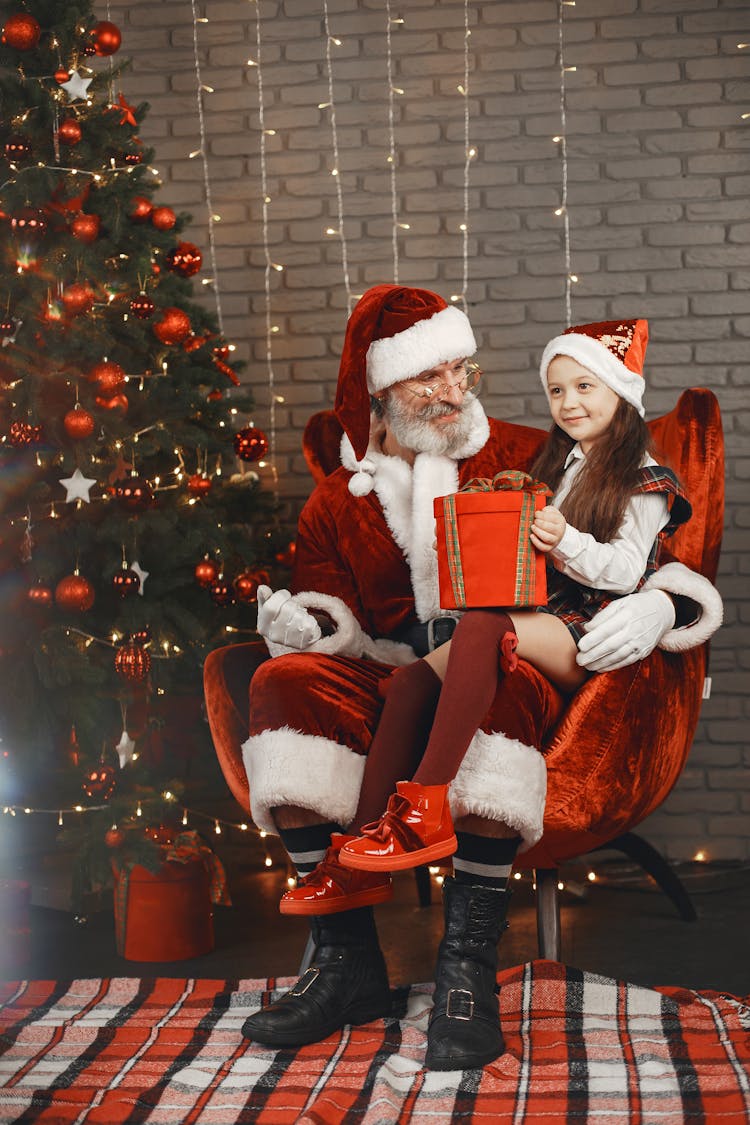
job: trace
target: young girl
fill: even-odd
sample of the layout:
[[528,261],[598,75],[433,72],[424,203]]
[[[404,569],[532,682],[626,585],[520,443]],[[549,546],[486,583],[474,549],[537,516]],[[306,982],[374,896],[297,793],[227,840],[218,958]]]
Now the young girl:
[[[451,640],[417,663],[396,671],[386,682],[386,701],[368,757],[354,827],[362,836],[337,838],[338,862],[351,869],[352,883],[335,909],[343,909],[378,891],[367,884],[365,872],[387,872],[413,867],[453,853],[457,846],[446,795],[469,745],[494,699],[499,675],[513,672],[519,657],[528,660],[564,692],[573,692],[588,675],[576,662],[577,646],[587,621],[614,597],[634,592],[657,567],[662,540],[690,517],[690,507],[673,472],[651,458],[649,434],[643,418],[643,359],[648,337],[646,320],[585,324],[551,340],[543,353],[540,371],[554,425],[529,473],[553,489],[553,502],[536,514],[530,535],[534,548],[548,555],[548,604],[535,610],[470,610],[461,617]],[[304,900],[303,887],[289,893],[289,908]],[[515,835],[506,848],[506,858],[513,856],[521,840]],[[389,791],[386,813],[379,816]],[[356,876],[365,880],[358,893]]]

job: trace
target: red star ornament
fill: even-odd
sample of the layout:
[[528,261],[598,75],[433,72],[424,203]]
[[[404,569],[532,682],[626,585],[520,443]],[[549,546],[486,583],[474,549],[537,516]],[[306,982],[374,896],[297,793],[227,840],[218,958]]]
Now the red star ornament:
[[[128,124],[134,127],[137,125],[135,114],[134,107],[129,104],[122,93],[119,93],[118,102],[121,113],[119,124],[121,125]],[[111,107],[116,111],[118,106]]]

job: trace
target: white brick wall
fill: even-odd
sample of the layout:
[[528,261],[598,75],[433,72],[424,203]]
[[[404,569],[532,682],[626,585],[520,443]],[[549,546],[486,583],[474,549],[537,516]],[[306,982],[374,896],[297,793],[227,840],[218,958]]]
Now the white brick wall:
[[[573,321],[648,315],[651,326],[647,400],[650,415],[668,410],[684,385],[707,385],[717,394],[724,414],[728,459],[726,536],[719,583],[726,605],[726,623],[712,645],[713,697],[705,706],[690,760],[674,793],[646,825],[646,834],[673,857],[690,856],[701,846],[714,858],[750,858],[750,772],[748,682],[748,508],[741,506],[750,473],[747,355],[750,329],[750,124],[740,118],[750,107],[750,54],[736,45],[750,40],[750,8],[740,0],[582,0],[565,10],[566,62],[578,68],[568,76],[569,203],[574,271],[582,277],[573,295]],[[546,406],[535,374],[539,352],[564,321],[561,221],[552,214],[560,199],[559,148],[550,139],[559,129],[556,0],[471,1],[471,138],[479,153],[471,171],[470,315],[479,335],[488,409],[511,420],[546,425]],[[309,414],[332,404],[346,307],[338,240],[323,235],[325,226],[338,226],[329,113],[316,107],[328,99],[321,4],[315,0],[261,0],[266,127],[278,131],[267,139],[271,256],[285,265],[284,274],[272,273],[276,389],[287,400],[278,410],[277,464],[291,520],[310,488],[299,447],[301,430]],[[394,82],[407,92],[396,103],[398,217],[412,227],[399,238],[400,280],[450,293],[460,287],[463,155],[463,5],[459,0],[406,0],[392,9],[407,22],[393,31]],[[214,207],[225,220],[216,228],[225,321],[259,401],[255,422],[267,427],[257,71],[245,64],[255,53],[255,5],[244,0],[202,0],[199,36],[203,81],[216,88],[204,101]],[[384,0],[328,0],[331,33],[343,39],[333,56],[345,226],[353,291],[392,278]],[[200,165],[187,154],[199,146],[190,0],[112,0],[111,17],[124,31],[122,54],[134,60],[121,85],[130,100],[152,103],[142,133],[165,180],[158,200],[194,214],[188,237],[207,251],[206,211]]]

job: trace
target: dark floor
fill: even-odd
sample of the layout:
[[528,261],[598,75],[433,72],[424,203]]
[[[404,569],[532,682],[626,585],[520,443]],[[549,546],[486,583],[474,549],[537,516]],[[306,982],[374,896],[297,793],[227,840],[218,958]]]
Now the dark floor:
[[[747,936],[750,917],[750,866],[687,864],[678,869],[698,913],[697,921],[683,922],[671,902],[630,864],[608,853],[589,864],[575,865],[560,872],[567,885],[561,895],[563,961],[576,967],[645,985],[678,985],[700,990],[717,990],[744,996],[750,994]],[[285,888],[286,870],[277,857],[271,870],[237,849],[224,856],[234,905],[215,909],[215,947],[213,952],[192,960],[153,964],[126,960],[116,954],[112,911],[107,896],[82,925],[59,905],[38,905],[39,901],[55,902],[54,883],[65,875],[65,857],[40,856],[16,867],[15,877],[24,876],[33,883],[30,953],[25,964],[4,975],[44,979],[115,976],[226,978],[255,978],[296,975],[308,932],[305,920],[280,916],[277,899]],[[442,927],[439,887],[433,883],[433,905],[420,908],[411,872],[395,876],[395,900],[377,908],[378,925],[393,985],[430,980]],[[514,884],[511,924],[500,945],[502,967],[538,957],[534,893],[528,876]],[[586,879],[589,866],[595,867],[600,877],[593,884]]]

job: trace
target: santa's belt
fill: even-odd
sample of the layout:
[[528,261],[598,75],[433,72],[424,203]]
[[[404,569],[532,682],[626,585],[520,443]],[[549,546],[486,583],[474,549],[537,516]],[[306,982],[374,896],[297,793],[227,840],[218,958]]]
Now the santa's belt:
[[423,623],[417,622],[401,628],[394,636],[395,640],[408,644],[412,647],[417,657],[423,657],[437,648],[450,639],[455,629],[458,620],[454,617],[445,616],[432,619]]

